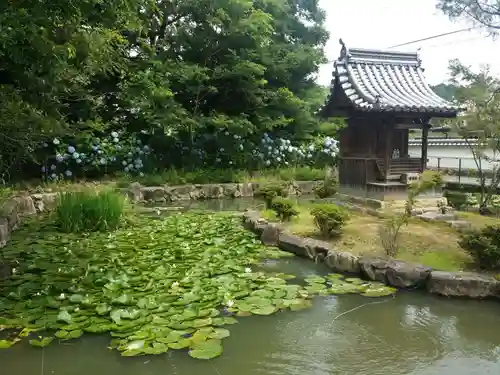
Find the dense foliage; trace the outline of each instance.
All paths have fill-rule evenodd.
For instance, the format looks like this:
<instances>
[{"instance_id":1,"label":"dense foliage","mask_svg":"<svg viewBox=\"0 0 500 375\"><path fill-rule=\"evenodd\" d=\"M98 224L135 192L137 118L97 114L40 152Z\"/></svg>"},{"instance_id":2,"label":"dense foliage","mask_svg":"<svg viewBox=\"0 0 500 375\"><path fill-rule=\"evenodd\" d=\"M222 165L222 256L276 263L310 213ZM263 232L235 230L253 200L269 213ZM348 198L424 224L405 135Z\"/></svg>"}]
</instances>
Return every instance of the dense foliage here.
<instances>
[{"instance_id":1,"label":"dense foliage","mask_svg":"<svg viewBox=\"0 0 500 375\"><path fill-rule=\"evenodd\" d=\"M125 0L65 2L54 0L39 2L23 0L17 2L5 1L0 5L0 55L0 177L6 179L24 174L38 175L39 169L48 178L71 178L75 175L93 176L116 171L139 174L154 167L236 167L255 168L286 165L331 163L335 154L335 141L328 139L316 139L320 129L325 134L334 135L336 124L321 123L313 114L325 100L326 89L315 84L314 76L324 59L323 48L328 37L324 26L325 14L318 6L318 0L195 0Z\"/></svg>"},{"instance_id":2,"label":"dense foliage","mask_svg":"<svg viewBox=\"0 0 500 375\"><path fill-rule=\"evenodd\" d=\"M342 227L344 226L349 219L349 211L344 207L334 204L315 204L311 210L311 214L314 218L314 222L323 237L328 238L340 235Z\"/></svg>"},{"instance_id":3,"label":"dense foliage","mask_svg":"<svg viewBox=\"0 0 500 375\"><path fill-rule=\"evenodd\" d=\"M487 269L498 269L500 266L500 227L496 226L488 226L477 230L473 230L463 233L459 242L461 247L468 252L480 268Z\"/></svg>"},{"instance_id":4,"label":"dense foliage","mask_svg":"<svg viewBox=\"0 0 500 375\"><path fill-rule=\"evenodd\" d=\"M199 359L209 359L219 356L223 351L221 341L230 335L230 331L222 327L237 323L241 317L252 315L269 315L282 311L294 311L310 307L312 296L334 294L357 293L370 297L394 294L395 290L376 282L367 282L357 279L343 279L339 274L328 275L328 281L321 277L310 277L302 284L286 282L294 276L254 269L266 259L275 259L293 255L262 244L240 225L241 218L220 214L182 214L170 216L162 220L137 217L130 218L131 222L111 233L94 232L88 235L62 234L47 226L41 228L39 221L20 228L4 250L4 261L16 264L11 278L0 281L0 325L4 330L0 339L0 349L8 348L24 338L33 346L47 346L55 339L65 341L78 338L84 334L110 333L112 337L110 346L120 351L123 356L154 354L158 355L174 349L189 349L189 356Z\"/></svg>"},{"instance_id":5,"label":"dense foliage","mask_svg":"<svg viewBox=\"0 0 500 375\"><path fill-rule=\"evenodd\" d=\"M297 205L293 200L281 197L276 197L272 200L271 209L275 212L277 217L282 221L290 221L294 217L299 216L299 211Z\"/></svg>"},{"instance_id":6,"label":"dense foliage","mask_svg":"<svg viewBox=\"0 0 500 375\"><path fill-rule=\"evenodd\" d=\"M62 232L77 232L75 233L98 231L109 231L117 228L120 223L124 209L124 198L122 194L112 191L105 190L97 192L93 190L85 190L87 191L67 192L59 194L55 211L55 224Z\"/></svg>"}]
</instances>

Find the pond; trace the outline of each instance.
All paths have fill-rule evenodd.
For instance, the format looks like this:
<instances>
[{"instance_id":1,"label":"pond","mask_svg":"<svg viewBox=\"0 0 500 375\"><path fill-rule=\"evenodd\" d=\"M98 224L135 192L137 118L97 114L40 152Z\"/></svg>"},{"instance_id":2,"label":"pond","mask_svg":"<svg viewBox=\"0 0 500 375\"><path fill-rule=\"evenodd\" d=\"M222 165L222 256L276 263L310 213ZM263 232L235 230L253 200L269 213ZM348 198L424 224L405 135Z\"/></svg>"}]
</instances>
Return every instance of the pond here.
<instances>
[{"instance_id":1,"label":"pond","mask_svg":"<svg viewBox=\"0 0 500 375\"><path fill-rule=\"evenodd\" d=\"M356 295L331 295L314 297L310 308L298 311L285 310L268 316L251 316L238 318L238 323L230 326L230 336L224 339L224 353L213 360L197 360L189 357L186 350L171 350L158 356L121 357L119 351L106 349L110 342L109 334L84 335L76 340L55 342L43 349L32 347L24 340L6 350L0 350L1 373L18 375L47 374L76 375L98 374L115 375L191 375L195 374L212 375L317 375L344 374L367 375L445 375L500 374L500 303L493 301L454 300L441 298L418 292L397 292L395 296L372 298ZM327 275L328 271L325 267L306 260L292 257L266 261L259 267L268 272L292 274L298 278L289 282L301 284L306 277ZM196 209L223 210L240 210L261 204L251 199L197 202Z\"/></svg>"},{"instance_id":2,"label":"pond","mask_svg":"<svg viewBox=\"0 0 500 375\"><path fill-rule=\"evenodd\" d=\"M247 317L231 327L231 336L223 341L225 350L221 357L208 361L194 360L181 351L171 351L164 355L132 358L121 358L118 352L105 349L110 336L84 336L75 342L54 344L42 350L22 343L0 353L1 373L21 375L44 374L79 375L95 374L118 375L191 375L195 374L212 375L295 375L312 374L316 375L339 374L373 375L384 374L445 375L500 374L500 304L490 301L449 300L415 293L397 293L395 298L368 299L360 296L332 296L315 298L312 308L297 312L285 312L269 316ZM270 270L296 274L299 278L314 274L325 274L325 270L309 261L291 258L267 263L264 267Z\"/></svg>"}]
</instances>

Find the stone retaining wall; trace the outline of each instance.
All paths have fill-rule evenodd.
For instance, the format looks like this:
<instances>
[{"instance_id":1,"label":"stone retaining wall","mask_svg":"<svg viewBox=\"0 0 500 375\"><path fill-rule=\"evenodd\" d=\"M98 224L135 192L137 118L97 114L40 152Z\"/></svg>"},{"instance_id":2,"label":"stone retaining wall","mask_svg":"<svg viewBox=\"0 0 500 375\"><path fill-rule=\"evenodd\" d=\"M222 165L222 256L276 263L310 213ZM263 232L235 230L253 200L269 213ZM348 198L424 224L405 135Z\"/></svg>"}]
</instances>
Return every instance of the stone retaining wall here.
<instances>
[{"instance_id":1,"label":"stone retaining wall","mask_svg":"<svg viewBox=\"0 0 500 375\"><path fill-rule=\"evenodd\" d=\"M257 183L251 182L247 183L204 184L196 185L163 186L149 187L142 186L138 183L133 183L127 189L122 189L129 197L133 202L150 202L161 203L188 200L216 199L227 198L253 197L260 185ZM315 182L308 181L289 182L289 195L312 194Z\"/></svg>"},{"instance_id":2,"label":"stone retaining wall","mask_svg":"<svg viewBox=\"0 0 500 375\"><path fill-rule=\"evenodd\" d=\"M404 261L365 256L359 257L350 253L335 251L329 243L309 238L304 238L285 232L279 225L271 223L260 217L258 212L248 210L243 216L243 223L246 228L258 235L264 244L270 246L276 246L281 249L312 260L324 262L332 271L346 274L350 274L374 281L379 281L391 286L403 289L423 289L435 294L452 297L487 298L500 298L500 281L486 275L468 272L450 272L438 271L426 266L411 264Z\"/></svg>"}]
</instances>

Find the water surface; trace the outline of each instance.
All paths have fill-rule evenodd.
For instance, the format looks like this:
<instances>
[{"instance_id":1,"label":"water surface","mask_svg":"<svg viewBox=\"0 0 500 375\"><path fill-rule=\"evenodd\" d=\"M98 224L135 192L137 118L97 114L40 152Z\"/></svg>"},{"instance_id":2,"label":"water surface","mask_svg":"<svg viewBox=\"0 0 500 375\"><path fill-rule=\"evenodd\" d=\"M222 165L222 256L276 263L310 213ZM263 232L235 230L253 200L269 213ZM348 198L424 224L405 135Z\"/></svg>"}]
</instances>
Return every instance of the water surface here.
<instances>
[{"instance_id":1,"label":"water surface","mask_svg":"<svg viewBox=\"0 0 500 375\"><path fill-rule=\"evenodd\" d=\"M108 350L109 336L85 336L73 342L55 343L44 349L34 348L23 342L8 350L0 351L1 374L12 375L54 374L67 375L302 375L352 374L357 375L445 375L500 374L500 303L493 301L454 300L435 297L422 293L397 293L395 298L372 299L355 295L316 297L312 308L297 312L289 311L270 316L239 318L239 323L228 327L232 335L224 341L224 352L221 357L208 361L201 361L190 358L185 351L171 351L165 355L130 358L122 358L117 351ZM297 274L300 279L311 274L325 274L327 269L308 261L294 258L266 263L265 269Z\"/></svg>"}]
</instances>

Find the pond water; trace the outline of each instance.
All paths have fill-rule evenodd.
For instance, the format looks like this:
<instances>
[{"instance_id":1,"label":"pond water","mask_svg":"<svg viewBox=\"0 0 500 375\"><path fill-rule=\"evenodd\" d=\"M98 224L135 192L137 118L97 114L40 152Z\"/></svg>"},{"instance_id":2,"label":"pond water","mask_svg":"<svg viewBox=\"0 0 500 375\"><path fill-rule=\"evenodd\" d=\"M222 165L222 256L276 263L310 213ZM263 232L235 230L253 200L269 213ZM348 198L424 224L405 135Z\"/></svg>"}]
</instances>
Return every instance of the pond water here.
<instances>
[{"instance_id":1,"label":"pond water","mask_svg":"<svg viewBox=\"0 0 500 375\"><path fill-rule=\"evenodd\" d=\"M285 312L274 315L242 318L230 328L231 336L224 340L224 352L221 357L208 361L193 360L183 351L172 351L160 356L122 358L118 352L104 349L109 341L109 336L85 336L74 342L53 344L44 349L34 348L23 342L0 352L1 374L29 375L36 374L86 375L90 374L123 375L235 375L321 375L338 374L373 375L384 374L443 375L500 374L500 303L491 301L448 300L414 292L398 293L395 297L371 299L353 295L316 297L312 308L297 312ZM297 274L299 278L314 274L325 274L327 270L309 261L294 258L266 263L264 267L270 270Z\"/></svg>"}]
</instances>

